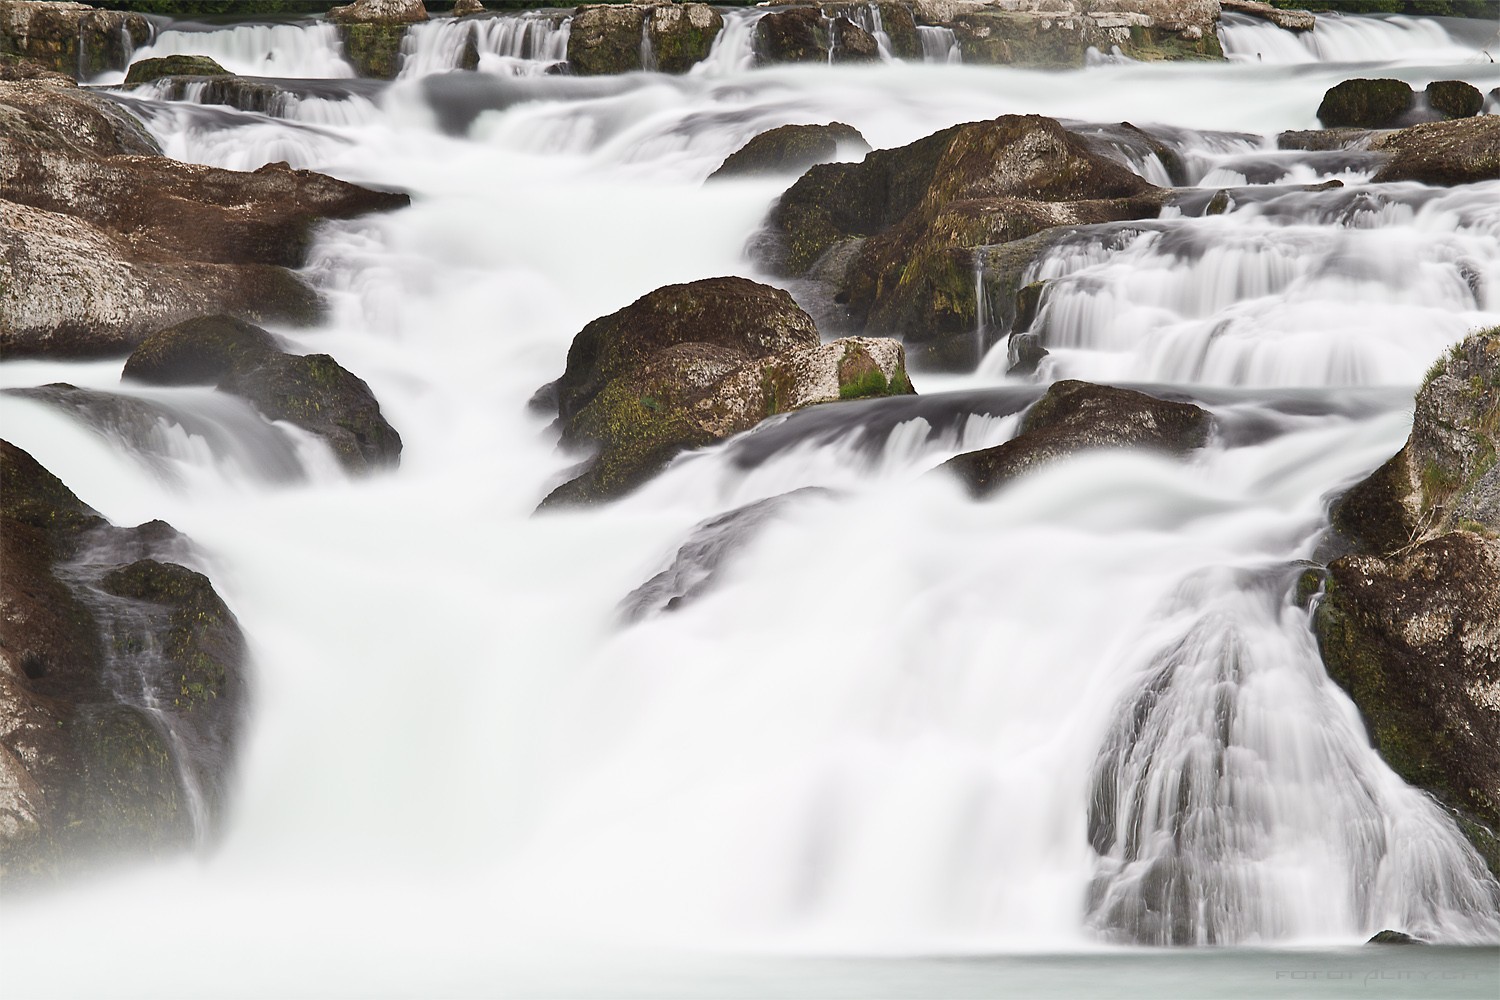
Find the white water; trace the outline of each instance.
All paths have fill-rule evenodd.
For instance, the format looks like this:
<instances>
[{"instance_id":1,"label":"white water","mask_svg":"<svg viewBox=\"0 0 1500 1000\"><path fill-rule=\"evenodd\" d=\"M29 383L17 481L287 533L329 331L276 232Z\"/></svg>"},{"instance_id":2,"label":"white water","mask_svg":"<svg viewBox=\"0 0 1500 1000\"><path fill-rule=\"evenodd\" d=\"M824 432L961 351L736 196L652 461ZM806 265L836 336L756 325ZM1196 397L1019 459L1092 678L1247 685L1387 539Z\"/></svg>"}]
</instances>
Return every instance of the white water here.
<instances>
[{"instance_id":1,"label":"white water","mask_svg":"<svg viewBox=\"0 0 1500 1000\"><path fill-rule=\"evenodd\" d=\"M337 26L327 22L312 23L252 24L206 30L166 30L159 32L149 45L134 51L131 62L177 54L209 56L232 73L251 76L295 78L347 78L355 75L353 68L343 59ZM102 76L99 82L117 82L124 74Z\"/></svg>"},{"instance_id":2,"label":"white water","mask_svg":"<svg viewBox=\"0 0 1500 1000\"><path fill-rule=\"evenodd\" d=\"M1366 743L1351 704L1323 675L1304 620L1278 581L1315 547L1326 494L1374 469L1405 439L1411 391L1433 356L1475 323L1500 321L1494 187L1437 194L1393 186L1363 214L1340 211L1337 191L1278 206L1246 199L1221 218L1161 220L1109 256L1087 240L1042 262L1056 283L1044 306L1056 373L1230 386L1209 400L1226 428L1255 417L1277 433L1212 445L1186 463L1123 453L1077 458L977 504L930 468L1015 433L1013 409L982 407L945 424L936 408L876 433L880 403L819 437L797 416L678 463L636 495L601 509L531 516L571 463L525 400L561 371L570 339L588 321L668 282L753 270L741 251L786 179L700 183L749 134L789 121L848 121L879 147L906 143L952 123L1014 112L1270 134L1304 126L1341 69L1114 65L1057 75L939 64L734 71L593 81L442 75L396 81L356 123L309 123L181 104L159 110L150 125L174 156L247 168L298 152L299 164L414 191L412 209L324 228L307 269L334 307L322 328L279 332L302 350L328 352L369 382L407 446L399 472L351 482L312 462L306 483L273 486L184 433L139 456L38 402L0 395L5 432L117 524L162 517L186 533L248 635L256 659L254 716L225 838L211 854L12 903L0 913L8 993L146 995L492 995L513 987L516 965L566 970L584 945L897 955L1091 950L1140 927L1142 873L1171 849L1156 835L1135 852L1090 839L1090 803L1103 766L1122 760L1119 802L1167 824L1180 780L1223 751L1251 812L1205 809L1208 831L1189 856L1201 886L1230 886L1233 907L1201 916L1191 937L1236 943L1351 944L1388 925L1469 944L1500 939L1491 888L1448 820L1388 771ZM619 602L666 565L702 520L808 485L833 490L794 497L718 569L717 587L672 613L622 626ZM118 365L3 364L6 386L56 381L118 391ZM1162 754L1147 762L1116 727L1131 704L1169 669L1167 695L1148 723ZM919 391L1016 386L986 366L970 377L914 376ZM1244 170L1244 143L1204 137L1200 167ZM1238 713L1228 746L1209 724L1209 686L1232 693ZM1207 252L1166 259L1164 243L1198 236ZM1490 89L1495 71L1462 65L1451 72Z\"/></svg>"}]
</instances>

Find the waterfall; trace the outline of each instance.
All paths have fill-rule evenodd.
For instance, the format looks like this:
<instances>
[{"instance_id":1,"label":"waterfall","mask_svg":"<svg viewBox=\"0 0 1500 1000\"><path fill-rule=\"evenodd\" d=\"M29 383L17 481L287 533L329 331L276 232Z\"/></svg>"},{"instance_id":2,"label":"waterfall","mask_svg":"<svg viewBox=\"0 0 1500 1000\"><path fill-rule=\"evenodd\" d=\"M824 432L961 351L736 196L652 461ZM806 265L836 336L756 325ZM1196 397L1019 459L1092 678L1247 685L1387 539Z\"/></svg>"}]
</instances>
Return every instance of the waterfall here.
<instances>
[{"instance_id":1,"label":"waterfall","mask_svg":"<svg viewBox=\"0 0 1500 1000\"><path fill-rule=\"evenodd\" d=\"M958 63L962 61L959 45L952 29L939 26L918 25L917 30L923 51L923 61L931 63Z\"/></svg>"},{"instance_id":2,"label":"waterfall","mask_svg":"<svg viewBox=\"0 0 1500 1000\"><path fill-rule=\"evenodd\" d=\"M517 15L433 19L410 27L403 41L402 79L463 68L505 75L530 75L546 73L565 61L571 18L542 13Z\"/></svg>"},{"instance_id":3,"label":"waterfall","mask_svg":"<svg viewBox=\"0 0 1500 1000\"><path fill-rule=\"evenodd\" d=\"M132 61L180 54L208 56L232 73L250 76L289 78L346 78L355 76L354 69L344 60L337 25L327 22L276 24L243 24L230 27L193 30L174 28L160 31L151 43L133 54Z\"/></svg>"},{"instance_id":4,"label":"waterfall","mask_svg":"<svg viewBox=\"0 0 1500 1000\"><path fill-rule=\"evenodd\" d=\"M1361 17L1318 14L1314 31L1290 32L1258 18L1227 12L1222 15L1219 32L1225 56L1233 62L1287 64L1320 62L1405 64L1414 66L1489 61L1483 37L1457 38L1438 20L1405 16Z\"/></svg>"}]
</instances>

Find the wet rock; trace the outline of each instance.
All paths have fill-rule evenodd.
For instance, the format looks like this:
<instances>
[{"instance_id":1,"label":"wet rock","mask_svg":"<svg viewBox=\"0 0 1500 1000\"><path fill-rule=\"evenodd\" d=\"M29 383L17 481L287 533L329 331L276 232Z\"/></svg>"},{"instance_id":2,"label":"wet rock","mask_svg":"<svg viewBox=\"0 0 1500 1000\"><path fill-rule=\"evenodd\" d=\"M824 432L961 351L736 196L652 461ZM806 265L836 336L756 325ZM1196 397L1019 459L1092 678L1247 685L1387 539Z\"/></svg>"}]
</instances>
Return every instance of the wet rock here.
<instances>
[{"instance_id":1,"label":"wet rock","mask_svg":"<svg viewBox=\"0 0 1500 1000\"><path fill-rule=\"evenodd\" d=\"M839 63L873 62L879 60L879 47L875 37L846 17L839 16L832 21L830 32L833 61Z\"/></svg>"},{"instance_id":2,"label":"wet rock","mask_svg":"<svg viewBox=\"0 0 1500 1000\"><path fill-rule=\"evenodd\" d=\"M475 14L484 13L486 9L479 0L456 0L451 10L451 14L455 17L465 16Z\"/></svg>"},{"instance_id":3,"label":"wet rock","mask_svg":"<svg viewBox=\"0 0 1500 1000\"><path fill-rule=\"evenodd\" d=\"M8 0L0 5L0 55L22 56L54 72L78 79L87 79L109 70L125 70L132 50L146 43L151 37L150 22L140 14L98 9L81 3L34 0Z\"/></svg>"},{"instance_id":4,"label":"wet rock","mask_svg":"<svg viewBox=\"0 0 1500 1000\"><path fill-rule=\"evenodd\" d=\"M748 429L769 416L822 402L912 392L898 342L854 337L821 345L811 320L784 291L741 278L714 278L658 289L621 310L590 323L573 341L566 370L555 386L564 444L593 447L598 451L582 474L550 494L545 504L594 501L617 496L638 486L682 450L704 446Z\"/></svg>"},{"instance_id":5,"label":"wet rock","mask_svg":"<svg viewBox=\"0 0 1500 1000\"><path fill-rule=\"evenodd\" d=\"M642 6L632 5L588 5L579 7L571 25L567 50L568 63L574 74L587 76L618 74L642 69L641 48L646 12Z\"/></svg>"},{"instance_id":6,"label":"wet rock","mask_svg":"<svg viewBox=\"0 0 1500 1000\"><path fill-rule=\"evenodd\" d=\"M1067 380L1055 383L1027 413L1017 437L997 447L959 455L943 465L959 477L976 497L986 496L1017 477L1058 460L1088 450L1125 447L1151 450L1172 454L1184 454L1205 444L1213 425L1210 413L1192 404L1164 400L1131 390Z\"/></svg>"},{"instance_id":7,"label":"wet rock","mask_svg":"<svg viewBox=\"0 0 1500 1000\"><path fill-rule=\"evenodd\" d=\"M1328 128L1349 127L1373 129L1392 128L1404 124L1415 103L1415 95L1410 86L1403 81L1391 79L1351 79L1338 84L1326 92L1317 112L1320 123Z\"/></svg>"},{"instance_id":8,"label":"wet rock","mask_svg":"<svg viewBox=\"0 0 1500 1000\"><path fill-rule=\"evenodd\" d=\"M343 24L408 24L428 20L428 15L422 0L357 0L352 4L334 7L326 14L329 20Z\"/></svg>"},{"instance_id":9,"label":"wet rock","mask_svg":"<svg viewBox=\"0 0 1500 1000\"><path fill-rule=\"evenodd\" d=\"M1000 5L964 0L919 0L913 5L917 23L950 27L954 32L966 63L1000 64L1036 68L1070 68L1084 66L1090 49L1109 52L1116 48L1137 61L1222 59L1222 51L1217 38L1218 3L1205 0L1096 0L1087 4L1054 0L1017 0Z\"/></svg>"},{"instance_id":10,"label":"wet rock","mask_svg":"<svg viewBox=\"0 0 1500 1000\"><path fill-rule=\"evenodd\" d=\"M0 53L0 81L8 82L15 81L43 81L65 86L77 86L72 76L51 69L39 62L13 55Z\"/></svg>"},{"instance_id":11,"label":"wet rock","mask_svg":"<svg viewBox=\"0 0 1500 1000\"><path fill-rule=\"evenodd\" d=\"M1456 185L1500 178L1500 115L1422 124L1372 138L1369 148L1390 154L1390 158L1374 177L1377 182L1410 180L1437 185Z\"/></svg>"},{"instance_id":12,"label":"wet rock","mask_svg":"<svg viewBox=\"0 0 1500 1000\"><path fill-rule=\"evenodd\" d=\"M702 3L652 5L647 16L647 31L657 71L672 74L685 73L708 56L715 40L723 27L723 17L709 5Z\"/></svg>"},{"instance_id":13,"label":"wet rock","mask_svg":"<svg viewBox=\"0 0 1500 1000\"><path fill-rule=\"evenodd\" d=\"M879 2L874 5L881 15L881 26L889 39L892 56L900 59L920 61L923 57L923 48L912 10L907 4L894 2Z\"/></svg>"},{"instance_id":14,"label":"wet rock","mask_svg":"<svg viewBox=\"0 0 1500 1000\"><path fill-rule=\"evenodd\" d=\"M128 530L111 527L22 450L0 441L0 543L6 571L0 578L0 878L8 888L126 857L162 855L188 847L196 840L194 795L211 825L221 815L243 710L245 644L236 621L201 574L153 556L180 547L180 536L159 521Z\"/></svg>"},{"instance_id":15,"label":"wet rock","mask_svg":"<svg viewBox=\"0 0 1500 1000\"><path fill-rule=\"evenodd\" d=\"M1353 147L1372 136L1370 129L1356 128L1331 128L1329 129L1290 131L1280 133L1277 137L1277 148L1283 150L1328 151L1343 150Z\"/></svg>"},{"instance_id":16,"label":"wet rock","mask_svg":"<svg viewBox=\"0 0 1500 1000\"><path fill-rule=\"evenodd\" d=\"M1303 10L1288 10L1275 7L1260 0L1219 0L1222 10L1254 16L1270 22L1285 30L1297 32L1311 31L1315 29L1316 19L1313 13Z\"/></svg>"},{"instance_id":17,"label":"wet rock","mask_svg":"<svg viewBox=\"0 0 1500 1000\"><path fill-rule=\"evenodd\" d=\"M170 76L222 76L231 74L210 57L193 55L170 55L170 56L141 60L131 65L124 81L125 85L135 85Z\"/></svg>"},{"instance_id":18,"label":"wet rock","mask_svg":"<svg viewBox=\"0 0 1500 1000\"><path fill-rule=\"evenodd\" d=\"M711 174L709 179L776 173L801 173L814 164L832 161L844 150L868 151L871 147L854 127L839 122L826 125L786 125L759 134L730 156Z\"/></svg>"},{"instance_id":19,"label":"wet rock","mask_svg":"<svg viewBox=\"0 0 1500 1000\"><path fill-rule=\"evenodd\" d=\"M401 46L409 25L427 20L428 15L421 0L358 0L352 4L332 8L326 17L338 25L346 59L360 76L376 79L395 79L402 65Z\"/></svg>"},{"instance_id":20,"label":"wet rock","mask_svg":"<svg viewBox=\"0 0 1500 1000\"><path fill-rule=\"evenodd\" d=\"M1348 691L1367 723L1376 748L1403 779L1428 791L1447 807L1494 872L1500 873L1500 668L1500 471L1495 462L1500 430L1500 329L1470 336L1435 366L1417 397L1411 436L1402 451L1335 503L1331 517L1337 533L1357 550L1330 563L1326 594L1315 615L1315 629L1330 676Z\"/></svg>"},{"instance_id":21,"label":"wet rock","mask_svg":"<svg viewBox=\"0 0 1500 1000\"><path fill-rule=\"evenodd\" d=\"M757 22L754 46L758 63L764 65L783 63L826 63L831 61L832 41L822 11L813 7L797 7L769 12Z\"/></svg>"},{"instance_id":22,"label":"wet rock","mask_svg":"<svg viewBox=\"0 0 1500 1000\"><path fill-rule=\"evenodd\" d=\"M246 399L271 420L286 420L324 438L347 469L354 472L398 463L401 447L400 437L384 418L369 386L326 355L297 356L284 353L270 333L228 315L192 319L155 333L145 339L128 358L121 378L156 385L208 384Z\"/></svg>"},{"instance_id":23,"label":"wet rock","mask_svg":"<svg viewBox=\"0 0 1500 1000\"><path fill-rule=\"evenodd\" d=\"M1435 81L1427 87L1425 93L1430 108L1449 119L1470 118L1480 114L1484 105L1484 96L1477 88L1463 81Z\"/></svg>"},{"instance_id":24,"label":"wet rock","mask_svg":"<svg viewBox=\"0 0 1500 1000\"><path fill-rule=\"evenodd\" d=\"M265 321L306 321L316 314L316 297L286 269L301 265L315 224L323 218L343 218L407 205L407 196L371 190L276 163L248 173L183 163L163 157L140 123L98 94L36 82L0 83L0 196L7 225L0 233L8 279L0 296L0 348L12 355L58 353L82 356L122 352L150 331L194 315L230 312Z\"/></svg>"},{"instance_id":25,"label":"wet rock","mask_svg":"<svg viewBox=\"0 0 1500 1000\"><path fill-rule=\"evenodd\" d=\"M1168 194L1095 149L1089 141L1040 116L1004 116L993 121L954 126L902 148L872 151L862 162L815 165L781 197L767 223L773 238L759 255L763 266L794 277L808 273L824 255L853 239L863 239L834 296L847 307L852 328L903 334L914 364L954 369L973 363L974 332L979 324L976 279L981 251L1007 273L1020 273L1022 254L1040 252L1049 244L1038 235L1058 227L1155 216Z\"/></svg>"},{"instance_id":26,"label":"wet rock","mask_svg":"<svg viewBox=\"0 0 1500 1000\"><path fill-rule=\"evenodd\" d=\"M1370 938L1366 943L1377 945L1418 945L1424 942L1405 933L1392 930L1382 930Z\"/></svg>"}]
</instances>

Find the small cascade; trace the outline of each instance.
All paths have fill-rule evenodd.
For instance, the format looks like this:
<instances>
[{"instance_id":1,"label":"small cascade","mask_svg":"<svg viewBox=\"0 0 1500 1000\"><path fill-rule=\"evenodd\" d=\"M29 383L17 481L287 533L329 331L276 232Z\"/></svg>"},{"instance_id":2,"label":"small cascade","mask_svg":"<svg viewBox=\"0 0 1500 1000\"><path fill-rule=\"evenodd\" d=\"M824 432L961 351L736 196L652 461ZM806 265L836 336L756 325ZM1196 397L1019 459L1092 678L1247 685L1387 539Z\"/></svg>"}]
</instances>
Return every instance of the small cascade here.
<instances>
[{"instance_id":1,"label":"small cascade","mask_svg":"<svg viewBox=\"0 0 1500 1000\"><path fill-rule=\"evenodd\" d=\"M1381 62L1386 64L1427 65L1491 61L1482 38L1465 39L1453 36L1443 23L1433 19L1404 16L1370 17L1348 17L1335 14L1318 14L1314 31L1292 32L1255 17L1227 12L1222 15L1219 34L1225 55L1231 62L1280 64Z\"/></svg>"},{"instance_id":2,"label":"small cascade","mask_svg":"<svg viewBox=\"0 0 1500 1000\"><path fill-rule=\"evenodd\" d=\"M873 37L877 44L880 59L887 62L895 61L890 36L884 29L882 16L878 4L869 3L862 6L851 5L841 9L842 15Z\"/></svg>"},{"instance_id":3,"label":"small cascade","mask_svg":"<svg viewBox=\"0 0 1500 1000\"><path fill-rule=\"evenodd\" d=\"M641 67L644 72L656 72L658 68L657 60L651 36L651 26L654 10L648 7L643 13L639 49Z\"/></svg>"},{"instance_id":4,"label":"small cascade","mask_svg":"<svg viewBox=\"0 0 1500 1000\"><path fill-rule=\"evenodd\" d=\"M441 18L414 25L408 31L402 46L404 58L400 77L404 79L461 69L472 69L502 75L525 76L547 73L565 60L572 19L546 13L495 17Z\"/></svg>"},{"instance_id":5,"label":"small cascade","mask_svg":"<svg viewBox=\"0 0 1500 1000\"><path fill-rule=\"evenodd\" d=\"M754 42L757 23L765 11L748 11L732 10L723 12L723 27L715 38L707 56L690 70L690 75L724 76L744 72L754 68L756 61Z\"/></svg>"},{"instance_id":6,"label":"small cascade","mask_svg":"<svg viewBox=\"0 0 1500 1000\"><path fill-rule=\"evenodd\" d=\"M148 45L135 53L133 61L179 54L209 56L233 74L283 78L348 78L356 75L352 67L344 60L337 25L325 22L283 24L244 24L209 30L186 30L178 28L163 31Z\"/></svg>"},{"instance_id":7,"label":"small cascade","mask_svg":"<svg viewBox=\"0 0 1500 1000\"><path fill-rule=\"evenodd\" d=\"M951 28L936 26L918 25L917 30L923 53L923 61L929 63L955 64L962 62L961 51L955 34Z\"/></svg>"},{"instance_id":8,"label":"small cascade","mask_svg":"<svg viewBox=\"0 0 1500 1000\"><path fill-rule=\"evenodd\" d=\"M986 270L989 248L981 246L974 251L975 277L976 322L974 340L976 366L981 362L987 349L990 324L990 308L988 291L986 281Z\"/></svg>"}]
</instances>

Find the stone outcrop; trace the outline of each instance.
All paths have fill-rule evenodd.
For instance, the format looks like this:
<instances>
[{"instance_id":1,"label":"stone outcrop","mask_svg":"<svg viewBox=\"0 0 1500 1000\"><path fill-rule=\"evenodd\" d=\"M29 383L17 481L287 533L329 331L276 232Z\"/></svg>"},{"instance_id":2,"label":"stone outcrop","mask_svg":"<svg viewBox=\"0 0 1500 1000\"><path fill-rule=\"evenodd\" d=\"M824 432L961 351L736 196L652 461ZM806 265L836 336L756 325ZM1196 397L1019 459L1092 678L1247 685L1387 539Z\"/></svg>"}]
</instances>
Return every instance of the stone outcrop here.
<instances>
[{"instance_id":1,"label":"stone outcrop","mask_svg":"<svg viewBox=\"0 0 1500 1000\"><path fill-rule=\"evenodd\" d=\"M591 322L574 340L563 376L553 385L564 445L596 448L596 455L576 477L549 495L546 504L606 500L635 488L683 450L707 445L748 429L770 416L817 403L912 392L901 347L896 341L852 338L821 345L812 321L785 292L742 278L722 277L663 287L616 312Z\"/></svg>"},{"instance_id":2,"label":"stone outcrop","mask_svg":"<svg viewBox=\"0 0 1500 1000\"><path fill-rule=\"evenodd\" d=\"M1156 216L1167 195L1053 120L1037 116L1004 116L993 121L954 126L902 148L872 151L862 162L814 165L782 197L768 219L771 238L758 252L764 266L792 277L817 273L846 310L851 329L902 333L914 364L951 368L971 365L978 312L975 278L980 255L1016 270L1048 244L1044 232L1058 227Z\"/></svg>"},{"instance_id":3,"label":"stone outcrop","mask_svg":"<svg viewBox=\"0 0 1500 1000\"><path fill-rule=\"evenodd\" d=\"M1368 148L1390 154L1389 159L1375 175L1375 181L1416 181L1437 185L1456 185L1500 178L1500 116L1488 116L1422 124L1372 138Z\"/></svg>"},{"instance_id":4,"label":"stone outcrop","mask_svg":"<svg viewBox=\"0 0 1500 1000\"><path fill-rule=\"evenodd\" d=\"M1410 439L1397 455L1338 500L1331 515L1337 537L1356 550L1331 562L1314 621L1320 647L1331 677L1350 694L1367 723L1374 746L1403 779L1430 792L1447 807L1494 872L1500 874L1500 598L1500 469L1495 460L1500 441L1500 329L1470 336L1435 366L1417 397Z\"/></svg>"},{"instance_id":5,"label":"stone outcrop","mask_svg":"<svg viewBox=\"0 0 1500 1000\"><path fill-rule=\"evenodd\" d=\"M302 322L317 315L316 297L287 269L301 265L316 222L404 206L407 196L369 190L319 174L275 164L247 173L184 163L165 158L138 122L102 95L42 82L0 82L0 253L5 279L0 291L0 348L9 356L44 354L81 356L123 353L154 329L197 315L231 312L259 321Z\"/></svg>"},{"instance_id":6,"label":"stone outcrop","mask_svg":"<svg viewBox=\"0 0 1500 1000\"><path fill-rule=\"evenodd\" d=\"M140 60L130 66L124 82L126 86L132 86L171 76L226 76L230 73L210 57L195 55L171 55L163 57Z\"/></svg>"},{"instance_id":7,"label":"stone outcrop","mask_svg":"<svg viewBox=\"0 0 1500 1000\"><path fill-rule=\"evenodd\" d=\"M1160 399L1137 391L1070 380L1054 383L1043 397L1028 410L1017 435L1001 446L955 456L942 467L957 475L975 497L985 496L1023 474L1084 451L1111 448L1134 448L1181 455L1205 445L1212 428L1211 414L1196 405Z\"/></svg>"},{"instance_id":8,"label":"stone outcrop","mask_svg":"<svg viewBox=\"0 0 1500 1000\"><path fill-rule=\"evenodd\" d=\"M1249 15L1268 21L1285 30L1297 32L1314 31L1316 24L1315 15L1309 11L1280 9L1260 0L1220 0L1221 10Z\"/></svg>"},{"instance_id":9,"label":"stone outcrop","mask_svg":"<svg viewBox=\"0 0 1500 1000\"><path fill-rule=\"evenodd\" d=\"M767 65L786 63L849 63L874 61L879 58L878 43L870 33L854 21L839 4L825 7L792 7L768 13L757 22L754 45L758 64Z\"/></svg>"},{"instance_id":10,"label":"stone outcrop","mask_svg":"<svg viewBox=\"0 0 1500 1000\"><path fill-rule=\"evenodd\" d=\"M80 3L33 0L0 0L0 55L25 57L51 71L84 81L106 71L126 69L132 51L150 40L152 32L150 22L141 14L99 9Z\"/></svg>"},{"instance_id":11,"label":"stone outcrop","mask_svg":"<svg viewBox=\"0 0 1500 1000\"><path fill-rule=\"evenodd\" d=\"M1352 79L1341 82L1327 91L1317 111L1317 117L1323 126L1329 128L1392 128L1406 123L1406 119L1415 106L1415 93L1405 81L1390 79Z\"/></svg>"},{"instance_id":12,"label":"stone outcrop","mask_svg":"<svg viewBox=\"0 0 1500 1000\"><path fill-rule=\"evenodd\" d=\"M858 130L840 121L825 125L786 125L759 134L730 156L710 175L709 180L776 173L801 173L814 164L828 162L837 158L842 150L868 152L870 147Z\"/></svg>"},{"instance_id":13,"label":"stone outcrop","mask_svg":"<svg viewBox=\"0 0 1500 1000\"><path fill-rule=\"evenodd\" d=\"M5 571L0 577L0 877L8 887L45 879L124 856L159 855L181 850L208 835L221 812L243 713L245 644L234 617L204 576L174 562L187 542L161 521L126 530L111 526L22 450L0 441L0 543ZM194 813L204 815L210 828L195 830Z\"/></svg>"},{"instance_id":14,"label":"stone outcrop","mask_svg":"<svg viewBox=\"0 0 1500 1000\"><path fill-rule=\"evenodd\" d=\"M326 17L338 25L346 59L360 76L378 79L392 79L399 73L402 61L401 45L409 25L427 20L428 15L422 0L358 0L352 4L332 8Z\"/></svg>"},{"instance_id":15,"label":"stone outcrop","mask_svg":"<svg viewBox=\"0 0 1500 1000\"><path fill-rule=\"evenodd\" d=\"M1469 118L1476 116L1484 109L1484 96L1476 87L1463 81L1449 80L1447 81L1435 81L1426 87L1425 96L1430 110L1448 119Z\"/></svg>"},{"instance_id":16,"label":"stone outcrop","mask_svg":"<svg viewBox=\"0 0 1500 1000\"><path fill-rule=\"evenodd\" d=\"M157 332L145 339L127 359L122 378L157 385L207 384L248 400L269 419L288 421L323 438L351 473L398 463L402 440L382 415L378 404L368 385L325 354L298 356L286 353L268 332L227 315L193 319Z\"/></svg>"},{"instance_id":17,"label":"stone outcrop","mask_svg":"<svg viewBox=\"0 0 1500 1000\"><path fill-rule=\"evenodd\" d=\"M587 5L579 7L572 22L568 42L568 64L576 75L606 75L651 69L679 75L706 57L723 25L722 15L703 3L657 4Z\"/></svg>"}]
</instances>

